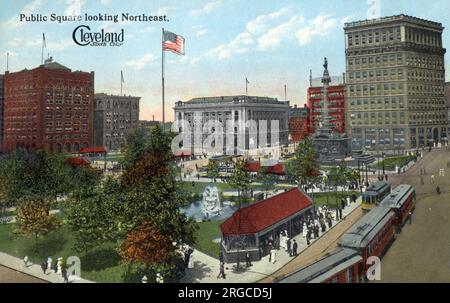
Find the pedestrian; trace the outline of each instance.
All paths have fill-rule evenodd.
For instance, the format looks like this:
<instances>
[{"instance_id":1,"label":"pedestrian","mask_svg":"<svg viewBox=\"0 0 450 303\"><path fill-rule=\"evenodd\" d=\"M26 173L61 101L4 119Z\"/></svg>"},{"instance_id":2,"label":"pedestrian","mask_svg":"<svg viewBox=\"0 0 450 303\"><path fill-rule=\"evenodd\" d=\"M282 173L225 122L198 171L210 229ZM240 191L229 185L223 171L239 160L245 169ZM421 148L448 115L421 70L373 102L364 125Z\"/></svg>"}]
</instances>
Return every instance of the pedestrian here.
<instances>
[{"instance_id":1,"label":"pedestrian","mask_svg":"<svg viewBox=\"0 0 450 303\"><path fill-rule=\"evenodd\" d=\"M291 241L289 238L287 241L287 251L290 257L292 256Z\"/></svg>"},{"instance_id":2,"label":"pedestrian","mask_svg":"<svg viewBox=\"0 0 450 303\"><path fill-rule=\"evenodd\" d=\"M274 247L271 251L271 261L273 265L276 261L276 250Z\"/></svg>"},{"instance_id":3,"label":"pedestrian","mask_svg":"<svg viewBox=\"0 0 450 303\"><path fill-rule=\"evenodd\" d=\"M408 214L409 225L410 224L412 224L412 214L411 210Z\"/></svg>"},{"instance_id":4,"label":"pedestrian","mask_svg":"<svg viewBox=\"0 0 450 303\"><path fill-rule=\"evenodd\" d=\"M52 269L52 258L50 257L48 257L47 262L47 269L49 272L50 273Z\"/></svg>"},{"instance_id":5,"label":"pedestrian","mask_svg":"<svg viewBox=\"0 0 450 303\"><path fill-rule=\"evenodd\" d=\"M431 183L434 184L434 175L431 175Z\"/></svg>"},{"instance_id":6,"label":"pedestrian","mask_svg":"<svg viewBox=\"0 0 450 303\"><path fill-rule=\"evenodd\" d=\"M45 262L44 260L42 264L41 263L41 268L44 274L46 274L47 264L46 260Z\"/></svg>"},{"instance_id":7,"label":"pedestrian","mask_svg":"<svg viewBox=\"0 0 450 303\"><path fill-rule=\"evenodd\" d=\"M248 268L252 266L251 260L251 256L249 252L247 250L245 258L246 260L246 267Z\"/></svg>"},{"instance_id":8,"label":"pedestrian","mask_svg":"<svg viewBox=\"0 0 450 303\"><path fill-rule=\"evenodd\" d=\"M25 256L23 260L24 262L25 267L28 267L28 256Z\"/></svg>"},{"instance_id":9,"label":"pedestrian","mask_svg":"<svg viewBox=\"0 0 450 303\"><path fill-rule=\"evenodd\" d=\"M67 268L64 264L64 267L63 265L61 271L63 279L63 283L69 283L68 279Z\"/></svg>"},{"instance_id":10,"label":"pedestrian","mask_svg":"<svg viewBox=\"0 0 450 303\"><path fill-rule=\"evenodd\" d=\"M224 262L222 262L220 263L219 276L218 274L217 279L224 278L222 279L226 279L225 271Z\"/></svg>"},{"instance_id":11,"label":"pedestrian","mask_svg":"<svg viewBox=\"0 0 450 303\"><path fill-rule=\"evenodd\" d=\"M339 215L341 221L343 217L342 211L343 212L342 208L339 209Z\"/></svg>"},{"instance_id":12,"label":"pedestrian","mask_svg":"<svg viewBox=\"0 0 450 303\"><path fill-rule=\"evenodd\" d=\"M344 209L346 205L346 203L344 199L342 197L341 202L341 209Z\"/></svg>"},{"instance_id":13,"label":"pedestrian","mask_svg":"<svg viewBox=\"0 0 450 303\"><path fill-rule=\"evenodd\" d=\"M293 243L292 252L293 256L297 256L297 253L298 245L295 239L294 238Z\"/></svg>"},{"instance_id":14,"label":"pedestrian","mask_svg":"<svg viewBox=\"0 0 450 303\"><path fill-rule=\"evenodd\" d=\"M310 244L310 237L306 237L306 242L309 247Z\"/></svg>"}]
</instances>

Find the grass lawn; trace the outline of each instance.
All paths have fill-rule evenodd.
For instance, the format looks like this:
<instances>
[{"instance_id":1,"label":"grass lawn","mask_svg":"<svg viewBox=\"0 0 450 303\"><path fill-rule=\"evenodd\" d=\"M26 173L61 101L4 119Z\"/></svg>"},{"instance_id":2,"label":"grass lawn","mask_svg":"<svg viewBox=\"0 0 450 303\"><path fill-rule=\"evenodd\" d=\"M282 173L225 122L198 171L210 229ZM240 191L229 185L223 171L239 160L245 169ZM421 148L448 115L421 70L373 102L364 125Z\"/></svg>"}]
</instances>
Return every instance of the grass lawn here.
<instances>
[{"instance_id":1,"label":"grass lawn","mask_svg":"<svg viewBox=\"0 0 450 303\"><path fill-rule=\"evenodd\" d=\"M326 205L331 208L336 208L336 196L335 192L331 192L329 193L320 193L308 194L313 197L311 198L314 200L314 204L318 206L325 205ZM345 198L352 195L353 193L357 196L361 195L360 194L359 192L353 191L349 191L345 192L338 192L338 202L340 206L340 202L341 198Z\"/></svg>"},{"instance_id":2,"label":"grass lawn","mask_svg":"<svg viewBox=\"0 0 450 303\"><path fill-rule=\"evenodd\" d=\"M66 259L70 256L79 256L81 260L81 276L86 279L99 282L122 282L122 276L125 270L124 266L119 264L120 258L111 243L102 245L93 250L86 253L78 253L73 249L74 239L66 225L59 229L50 233L44 237L36 240L32 237L20 237L15 235L13 231L16 225L12 224L4 224L0 226L0 251L21 258L28 256L29 260L37 264L41 264L50 255L54 261L60 256Z\"/></svg>"},{"instance_id":3,"label":"grass lawn","mask_svg":"<svg viewBox=\"0 0 450 303\"><path fill-rule=\"evenodd\" d=\"M199 229L197 230L196 237L196 244L193 246L200 251L209 255L216 258L219 258L220 250L220 243L214 243L212 240L216 238L221 238L220 225L223 221L210 221L208 222L198 222Z\"/></svg>"},{"instance_id":4,"label":"grass lawn","mask_svg":"<svg viewBox=\"0 0 450 303\"><path fill-rule=\"evenodd\" d=\"M385 165L385 169L390 170L395 170L396 165L400 167L406 165L416 157L412 156L399 156L397 157L393 157L385 158L384 161ZM383 166L382 161L371 166L374 168L381 169Z\"/></svg>"}]
</instances>

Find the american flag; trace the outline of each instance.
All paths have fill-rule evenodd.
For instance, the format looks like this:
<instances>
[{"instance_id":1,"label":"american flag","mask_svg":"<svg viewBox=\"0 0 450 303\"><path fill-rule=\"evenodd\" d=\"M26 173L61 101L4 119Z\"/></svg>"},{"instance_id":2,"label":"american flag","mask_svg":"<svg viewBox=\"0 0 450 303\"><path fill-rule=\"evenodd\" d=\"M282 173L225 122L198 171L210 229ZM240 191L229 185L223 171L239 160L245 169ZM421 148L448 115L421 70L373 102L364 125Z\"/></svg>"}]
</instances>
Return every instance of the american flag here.
<instances>
[{"instance_id":1,"label":"american flag","mask_svg":"<svg viewBox=\"0 0 450 303\"><path fill-rule=\"evenodd\" d=\"M182 36L178 35L175 34L169 31L164 30L163 33L163 40L162 44L164 52L165 51L171 51L179 55L184 55L184 48L185 40Z\"/></svg>"}]
</instances>

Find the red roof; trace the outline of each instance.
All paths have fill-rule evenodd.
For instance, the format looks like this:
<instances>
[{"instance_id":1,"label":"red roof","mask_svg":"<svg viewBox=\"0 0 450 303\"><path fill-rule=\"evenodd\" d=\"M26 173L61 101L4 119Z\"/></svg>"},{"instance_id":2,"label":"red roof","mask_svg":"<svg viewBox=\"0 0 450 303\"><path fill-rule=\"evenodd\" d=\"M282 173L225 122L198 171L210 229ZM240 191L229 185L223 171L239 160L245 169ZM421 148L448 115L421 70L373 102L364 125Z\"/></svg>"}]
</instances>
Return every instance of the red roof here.
<instances>
[{"instance_id":1,"label":"red roof","mask_svg":"<svg viewBox=\"0 0 450 303\"><path fill-rule=\"evenodd\" d=\"M74 166L86 166L90 165L90 162L87 160L81 157L79 158L75 158L71 157L73 158L68 158L66 159L66 163L71 165Z\"/></svg>"},{"instance_id":2,"label":"red roof","mask_svg":"<svg viewBox=\"0 0 450 303\"><path fill-rule=\"evenodd\" d=\"M309 173L309 176L313 177L317 177L322 175L322 174L319 170L315 169L311 169Z\"/></svg>"},{"instance_id":3,"label":"red roof","mask_svg":"<svg viewBox=\"0 0 450 303\"><path fill-rule=\"evenodd\" d=\"M253 162L246 162L244 166L246 170L246 171L251 172L259 172L259 171L261 167L260 162L255 161Z\"/></svg>"},{"instance_id":4,"label":"red roof","mask_svg":"<svg viewBox=\"0 0 450 303\"><path fill-rule=\"evenodd\" d=\"M235 212L233 215L220 225L221 230L224 235L249 234L253 234L262 231L267 228L286 218L290 217L312 205L312 199L297 188L293 188L293 189L243 208ZM240 225L238 223L240 219Z\"/></svg>"},{"instance_id":5,"label":"red roof","mask_svg":"<svg viewBox=\"0 0 450 303\"><path fill-rule=\"evenodd\" d=\"M174 155L174 157L188 157L192 156L192 153L189 151L178 151L180 152L176 152Z\"/></svg>"},{"instance_id":6,"label":"red roof","mask_svg":"<svg viewBox=\"0 0 450 303\"><path fill-rule=\"evenodd\" d=\"M107 151L105 147L93 147L89 148L82 148L78 153L82 154L87 153L91 154L96 153L107 153Z\"/></svg>"},{"instance_id":7,"label":"red roof","mask_svg":"<svg viewBox=\"0 0 450 303\"><path fill-rule=\"evenodd\" d=\"M285 168L283 164L279 163L267 168L266 173L274 174L279 175L285 175Z\"/></svg>"}]
</instances>

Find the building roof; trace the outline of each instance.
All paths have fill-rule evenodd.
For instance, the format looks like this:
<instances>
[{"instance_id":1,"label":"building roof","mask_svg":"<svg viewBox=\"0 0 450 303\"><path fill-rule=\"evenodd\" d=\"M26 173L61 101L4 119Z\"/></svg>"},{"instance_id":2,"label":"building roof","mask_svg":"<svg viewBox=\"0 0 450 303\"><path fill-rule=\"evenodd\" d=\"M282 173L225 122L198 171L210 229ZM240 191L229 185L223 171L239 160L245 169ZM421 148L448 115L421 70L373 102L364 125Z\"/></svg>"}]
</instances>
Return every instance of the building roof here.
<instances>
[{"instance_id":1,"label":"building roof","mask_svg":"<svg viewBox=\"0 0 450 303\"><path fill-rule=\"evenodd\" d=\"M442 30L443 28L442 23L440 23L428 20L410 16L403 14L399 14L401 15L388 16L380 18L373 19L367 20L363 20L345 23L344 29L349 29L367 26L383 24L387 23L403 21L404 22L408 22L425 26L433 27Z\"/></svg>"},{"instance_id":2,"label":"building roof","mask_svg":"<svg viewBox=\"0 0 450 303\"><path fill-rule=\"evenodd\" d=\"M364 216L355 224L343 235L339 241L339 245L345 247L353 248L357 249L366 247L371 240L386 223L393 217L393 213L388 208L380 207L375 207L368 213Z\"/></svg>"},{"instance_id":3,"label":"building roof","mask_svg":"<svg viewBox=\"0 0 450 303\"><path fill-rule=\"evenodd\" d=\"M39 67L43 67L47 69L62 70L72 71L70 69L63 65L55 61L56 62L51 61L53 62L47 62Z\"/></svg>"},{"instance_id":4,"label":"building roof","mask_svg":"<svg viewBox=\"0 0 450 303\"><path fill-rule=\"evenodd\" d=\"M397 186L393 191L380 202L380 205L384 207L393 208L400 208L405 202L410 193L414 192L414 187L410 185L402 184L398 186Z\"/></svg>"},{"instance_id":5,"label":"building roof","mask_svg":"<svg viewBox=\"0 0 450 303\"><path fill-rule=\"evenodd\" d=\"M266 169L266 173L278 175L285 175L285 166L283 164L279 163L278 163L274 165L269 167Z\"/></svg>"},{"instance_id":6,"label":"building roof","mask_svg":"<svg viewBox=\"0 0 450 303\"><path fill-rule=\"evenodd\" d=\"M346 268L359 262L361 262L362 258L356 250L345 248L339 248L334 251L323 258L313 263L306 266L282 279L277 281L277 283L319 283L325 281Z\"/></svg>"},{"instance_id":7,"label":"building roof","mask_svg":"<svg viewBox=\"0 0 450 303\"><path fill-rule=\"evenodd\" d=\"M73 157L71 157L66 159L66 163L71 165L74 166L88 166L90 165L90 161L82 157L77 157L79 158Z\"/></svg>"},{"instance_id":8,"label":"building roof","mask_svg":"<svg viewBox=\"0 0 450 303\"><path fill-rule=\"evenodd\" d=\"M107 153L107 151L106 147L90 147L88 148L83 148L77 153L84 154L88 154L103 153Z\"/></svg>"},{"instance_id":9,"label":"building roof","mask_svg":"<svg viewBox=\"0 0 450 303\"><path fill-rule=\"evenodd\" d=\"M244 167L248 172L259 172L261 167L261 166L260 162L256 161L247 161L249 162L245 162Z\"/></svg>"},{"instance_id":10,"label":"building roof","mask_svg":"<svg viewBox=\"0 0 450 303\"><path fill-rule=\"evenodd\" d=\"M262 201L252 204L237 211L229 218L224 222L220 226L223 235L234 235L253 234L264 230L275 224L300 212L312 206L312 199L302 191L297 188L295 188Z\"/></svg>"}]
</instances>

